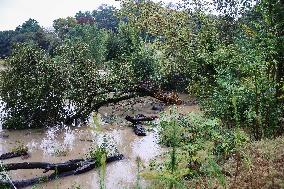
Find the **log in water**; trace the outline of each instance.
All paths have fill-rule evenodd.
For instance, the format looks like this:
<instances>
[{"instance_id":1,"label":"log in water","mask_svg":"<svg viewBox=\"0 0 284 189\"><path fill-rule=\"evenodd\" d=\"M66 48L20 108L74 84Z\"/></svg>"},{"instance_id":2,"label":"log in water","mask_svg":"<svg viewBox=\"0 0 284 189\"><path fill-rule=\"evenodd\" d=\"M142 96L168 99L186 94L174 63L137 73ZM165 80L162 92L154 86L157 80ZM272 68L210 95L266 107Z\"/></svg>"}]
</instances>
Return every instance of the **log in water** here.
<instances>
[{"instance_id":1,"label":"log in water","mask_svg":"<svg viewBox=\"0 0 284 189\"><path fill-rule=\"evenodd\" d=\"M27 156L28 154L28 152L26 151L17 151L15 152L10 152L0 155L0 160L3 160L12 158L16 157Z\"/></svg>"},{"instance_id":2,"label":"log in water","mask_svg":"<svg viewBox=\"0 0 284 189\"><path fill-rule=\"evenodd\" d=\"M61 163L56 163L38 162L34 162L14 163L4 164L3 167L6 171L22 169L43 169L44 174L45 173L51 170L55 171L51 174L43 177L38 177L30 179L22 180L12 181L12 183L8 181L0 181L0 186L7 186L21 188L29 186L40 183L45 182L64 177L72 175L76 175L84 173L89 171L97 167L98 163L93 159L73 159L75 160L71 160ZM107 157L106 162L107 163L123 159L123 155L122 154L118 154L118 155Z\"/></svg>"},{"instance_id":3,"label":"log in water","mask_svg":"<svg viewBox=\"0 0 284 189\"><path fill-rule=\"evenodd\" d=\"M142 114L138 114L134 116L133 117L128 115L125 118L125 119L133 124L133 129L134 133L138 136L146 136L146 131L144 127L142 126L142 122L145 121L152 121L156 119L157 118L159 117L155 116L148 116L148 117Z\"/></svg>"}]
</instances>

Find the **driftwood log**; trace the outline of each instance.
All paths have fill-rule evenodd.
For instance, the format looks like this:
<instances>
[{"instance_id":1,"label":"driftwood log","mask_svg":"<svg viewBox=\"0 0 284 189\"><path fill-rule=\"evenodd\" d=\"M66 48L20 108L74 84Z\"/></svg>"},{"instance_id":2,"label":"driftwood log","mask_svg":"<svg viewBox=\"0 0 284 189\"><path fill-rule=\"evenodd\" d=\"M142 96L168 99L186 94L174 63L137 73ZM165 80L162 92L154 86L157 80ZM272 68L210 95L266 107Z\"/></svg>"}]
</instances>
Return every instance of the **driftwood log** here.
<instances>
[{"instance_id":1,"label":"driftwood log","mask_svg":"<svg viewBox=\"0 0 284 189\"><path fill-rule=\"evenodd\" d=\"M15 170L22 169L43 169L43 173L45 173L51 171L55 171L49 175L23 180L12 181L12 183L8 181L0 181L0 186L8 186L13 189L14 185L17 188L21 188L29 186L40 183L45 182L64 177L72 175L76 175L84 173L93 169L97 167L98 163L93 159L73 159L75 160L71 160L61 163L57 163L35 162L13 163L11 163L2 165L5 171ZM122 154L118 154L118 155L107 157L106 162L107 163L123 159L123 155Z\"/></svg>"},{"instance_id":2,"label":"driftwood log","mask_svg":"<svg viewBox=\"0 0 284 189\"><path fill-rule=\"evenodd\" d=\"M3 160L16 157L27 156L28 154L28 152L26 151L17 151L13 152L10 152L0 155L0 160Z\"/></svg>"},{"instance_id":3,"label":"driftwood log","mask_svg":"<svg viewBox=\"0 0 284 189\"><path fill-rule=\"evenodd\" d=\"M134 133L139 136L146 136L146 131L144 127L142 126L142 122L145 121L152 121L156 119L157 118L159 117L155 116L148 116L148 117L142 114L137 114L137 115L133 117L128 115L125 118L125 119L133 124L132 126L133 128Z\"/></svg>"}]
</instances>

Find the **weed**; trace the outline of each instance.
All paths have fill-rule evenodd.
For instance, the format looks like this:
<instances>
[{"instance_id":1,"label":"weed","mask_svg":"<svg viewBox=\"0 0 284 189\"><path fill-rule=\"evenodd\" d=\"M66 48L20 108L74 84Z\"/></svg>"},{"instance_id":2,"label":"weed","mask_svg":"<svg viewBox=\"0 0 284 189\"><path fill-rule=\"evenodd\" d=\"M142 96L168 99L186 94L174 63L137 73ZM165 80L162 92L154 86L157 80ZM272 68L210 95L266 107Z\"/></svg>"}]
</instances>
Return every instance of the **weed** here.
<instances>
[{"instance_id":1,"label":"weed","mask_svg":"<svg viewBox=\"0 0 284 189\"><path fill-rule=\"evenodd\" d=\"M213 188L217 185L226 188L226 178L221 166L223 161L239 153L240 149L250 140L241 129L231 130L224 128L219 120L206 118L202 113L191 113L185 116L178 114L175 110L171 110L169 114L162 114L161 116L159 128L160 134L160 142L171 148L164 156L167 160L161 163L152 164L152 168L150 172L142 174L146 178L155 181L155 186L163 186L167 188L185 188L188 184L192 185L194 182L205 186L205 188ZM205 179L206 183L200 181Z\"/></svg>"},{"instance_id":2,"label":"weed","mask_svg":"<svg viewBox=\"0 0 284 189\"><path fill-rule=\"evenodd\" d=\"M27 153L28 151L28 147L24 145L21 141L16 141L16 145L11 149L12 152L17 153Z\"/></svg>"}]
</instances>

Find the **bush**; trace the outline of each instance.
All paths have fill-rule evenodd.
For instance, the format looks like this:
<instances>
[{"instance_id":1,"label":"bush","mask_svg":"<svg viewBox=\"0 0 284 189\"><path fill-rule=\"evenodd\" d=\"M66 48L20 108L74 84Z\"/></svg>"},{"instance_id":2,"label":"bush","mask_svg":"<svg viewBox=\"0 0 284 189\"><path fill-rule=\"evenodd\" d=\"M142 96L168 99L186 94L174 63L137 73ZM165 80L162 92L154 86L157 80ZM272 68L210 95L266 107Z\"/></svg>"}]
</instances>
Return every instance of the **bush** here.
<instances>
[{"instance_id":1,"label":"bush","mask_svg":"<svg viewBox=\"0 0 284 189\"><path fill-rule=\"evenodd\" d=\"M228 129L222 125L220 120L216 118L212 119L208 118L201 113L190 113L184 116L176 113L173 113L169 115L165 114L161 119L160 123L161 127L161 134L160 132L161 143L171 147L174 145L178 147L184 148L184 150L188 152L189 157L194 162L198 151L213 147L209 149L216 158L224 158L228 157L237 151L239 146L243 145L248 139L244 132L240 130L235 130Z\"/></svg>"},{"instance_id":2,"label":"bush","mask_svg":"<svg viewBox=\"0 0 284 189\"><path fill-rule=\"evenodd\" d=\"M200 96L206 97L201 100L204 109L212 116L220 118L228 127L241 127L246 129L255 139L259 139L276 135L280 133L280 125L281 109L281 105L277 103L276 92L276 83L271 74L272 62L266 60L266 54L264 54L262 50L255 49L250 45L244 46L242 42L240 45L233 45L221 48L214 53L213 60L216 73L214 76L214 82L211 86L209 82L204 85L209 87L206 95L203 91Z\"/></svg>"},{"instance_id":3,"label":"bush","mask_svg":"<svg viewBox=\"0 0 284 189\"><path fill-rule=\"evenodd\" d=\"M160 125L160 142L170 148L166 155L166 159L165 163L153 164L156 171L142 174L147 178L158 181L158 185L171 188L178 188L185 187L187 181L205 176L208 180L213 179L217 179L221 185L225 186L225 179L220 167L225 160L237 153L238 153L242 146L250 140L245 133L238 129L233 131L222 126L219 119L209 119L200 113L191 113L187 115L181 115L174 112L170 114L165 114L161 116Z\"/></svg>"}]
</instances>

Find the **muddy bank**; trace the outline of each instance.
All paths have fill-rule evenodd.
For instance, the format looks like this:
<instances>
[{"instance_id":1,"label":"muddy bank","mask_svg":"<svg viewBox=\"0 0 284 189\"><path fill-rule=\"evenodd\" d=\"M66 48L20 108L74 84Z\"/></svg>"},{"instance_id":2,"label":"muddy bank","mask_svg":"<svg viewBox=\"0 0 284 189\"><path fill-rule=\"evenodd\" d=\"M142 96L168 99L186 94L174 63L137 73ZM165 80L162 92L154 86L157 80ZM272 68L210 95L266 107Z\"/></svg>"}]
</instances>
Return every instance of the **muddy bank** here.
<instances>
[{"instance_id":1,"label":"muddy bank","mask_svg":"<svg viewBox=\"0 0 284 189\"><path fill-rule=\"evenodd\" d=\"M63 162L70 159L83 158L88 151L90 147L95 146L103 142L103 140L107 140L116 145L119 152L126 156L123 160L109 164L106 168L106 178L105 183L107 189L118 188L130 188L135 186L137 171L136 158L140 157L145 166L153 158L162 153L165 149L158 144L158 136L157 131L153 128L146 126L147 136L139 137L134 134L130 123L124 119L126 115L131 115L142 114L151 116L158 115L160 111L153 108L154 105L163 107L165 111L169 111L169 107L150 97L142 97L120 102L118 104L100 108L99 115L95 120L91 117L88 124L75 127L58 126L50 129L45 129L14 131L1 130L1 135L7 137L0 137L0 154L5 153L15 146L21 143L28 146L30 157L24 160L20 157L7 160L4 160L4 163L20 162L27 162L40 161L54 163ZM40 184L39 186L47 189L62 188L72 188L72 186L79 186L86 189L99 188L99 170L93 170L84 174L76 176L72 176L46 183ZM43 175L42 170L17 170L9 173L12 179L25 179ZM182 105L177 106L179 113L185 113L198 110L198 106L194 105L187 101L187 95L180 95L184 102ZM142 179L141 184L144 186L148 183ZM99 127L95 126L99 123Z\"/></svg>"}]
</instances>

